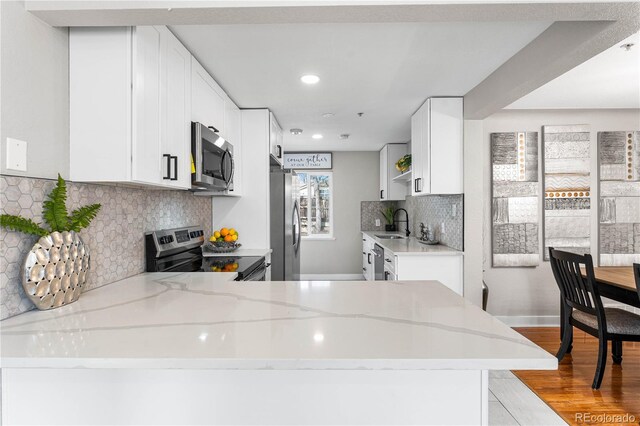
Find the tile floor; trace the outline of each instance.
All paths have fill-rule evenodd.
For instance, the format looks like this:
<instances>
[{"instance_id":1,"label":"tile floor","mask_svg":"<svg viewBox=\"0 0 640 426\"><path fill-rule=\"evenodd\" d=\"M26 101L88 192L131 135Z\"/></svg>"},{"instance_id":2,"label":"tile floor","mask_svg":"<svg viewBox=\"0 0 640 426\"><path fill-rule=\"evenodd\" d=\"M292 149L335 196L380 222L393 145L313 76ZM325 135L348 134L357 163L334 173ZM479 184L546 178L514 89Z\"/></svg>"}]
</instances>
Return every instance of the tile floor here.
<instances>
[{"instance_id":1,"label":"tile floor","mask_svg":"<svg viewBox=\"0 0 640 426\"><path fill-rule=\"evenodd\" d=\"M550 426L567 424L561 418L510 371L491 371L489 377L489 425L493 426L520 425L541 425Z\"/></svg>"}]
</instances>

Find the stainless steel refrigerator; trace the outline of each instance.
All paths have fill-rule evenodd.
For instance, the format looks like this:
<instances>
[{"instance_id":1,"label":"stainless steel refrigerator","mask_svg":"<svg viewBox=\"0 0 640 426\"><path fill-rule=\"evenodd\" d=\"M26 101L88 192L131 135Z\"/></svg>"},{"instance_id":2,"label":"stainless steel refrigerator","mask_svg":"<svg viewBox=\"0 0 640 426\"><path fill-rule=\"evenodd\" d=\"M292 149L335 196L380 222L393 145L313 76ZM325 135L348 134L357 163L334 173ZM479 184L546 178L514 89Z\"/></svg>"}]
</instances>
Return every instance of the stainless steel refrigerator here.
<instances>
[{"instance_id":1,"label":"stainless steel refrigerator","mask_svg":"<svg viewBox=\"0 0 640 426\"><path fill-rule=\"evenodd\" d=\"M282 170L275 168L270 175L270 206L271 246L272 250L271 259L271 281L295 281L300 279L300 249L301 235L300 216L297 193L293 180L294 172Z\"/></svg>"}]
</instances>

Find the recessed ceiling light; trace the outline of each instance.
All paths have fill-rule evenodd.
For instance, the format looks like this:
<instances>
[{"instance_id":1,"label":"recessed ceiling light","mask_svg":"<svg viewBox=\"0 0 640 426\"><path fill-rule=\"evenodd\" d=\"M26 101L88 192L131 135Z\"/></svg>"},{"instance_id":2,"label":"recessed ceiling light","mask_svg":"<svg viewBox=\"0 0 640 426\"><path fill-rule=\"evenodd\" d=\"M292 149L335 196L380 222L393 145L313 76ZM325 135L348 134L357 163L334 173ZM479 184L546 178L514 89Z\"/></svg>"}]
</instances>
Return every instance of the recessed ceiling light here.
<instances>
[{"instance_id":1,"label":"recessed ceiling light","mask_svg":"<svg viewBox=\"0 0 640 426\"><path fill-rule=\"evenodd\" d=\"M289 130L292 135L299 135L303 133L303 130L298 128L293 128Z\"/></svg>"},{"instance_id":2,"label":"recessed ceiling light","mask_svg":"<svg viewBox=\"0 0 640 426\"><path fill-rule=\"evenodd\" d=\"M323 137L323 135L321 134L313 134L312 137L314 139L322 139Z\"/></svg>"},{"instance_id":3,"label":"recessed ceiling light","mask_svg":"<svg viewBox=\"0 0 640 426\"><path fill-rule=\"evenodd\" d=\"M326 118L330 118L334 116L335 116L335 114L330 112L328 112L321 115L323 116L321 117Z\"/></svg>"},{"instance_id":4,"label":"recessed ceiling light","mask_svg":"<svg viewBox=\"0 0 640 426\"><path fill-rule=\"evenodd\" d=\"M304 75L300 78L302 82L309 85L318 83L320 79L317 75L307 74L309 75Z\"/></svg>"}]
</instances>

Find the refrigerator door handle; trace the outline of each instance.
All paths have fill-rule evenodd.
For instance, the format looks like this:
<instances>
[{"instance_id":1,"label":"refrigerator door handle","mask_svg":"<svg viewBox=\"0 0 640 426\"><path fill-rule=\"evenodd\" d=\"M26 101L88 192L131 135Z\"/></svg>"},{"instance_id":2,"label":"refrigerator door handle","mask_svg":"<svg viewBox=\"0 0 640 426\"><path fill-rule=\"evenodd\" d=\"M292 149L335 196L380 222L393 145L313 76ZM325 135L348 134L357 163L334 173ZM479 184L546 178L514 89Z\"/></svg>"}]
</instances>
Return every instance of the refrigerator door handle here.
<instances>
[{"instance_id":1,"label":"refrigerator door handle","mask_svg":"<svg viewBox=\"0 0 640 426\"><path fill-rule=\"evenodd\" d=\"M293 240L294 250L296 254L298 253L301 239L301 231L300 233L301 225L300 216L298 206L298 202L294 200L294 205L292 214L293 216L292 224L293 228Z\"/></svg>"}]
</instances>

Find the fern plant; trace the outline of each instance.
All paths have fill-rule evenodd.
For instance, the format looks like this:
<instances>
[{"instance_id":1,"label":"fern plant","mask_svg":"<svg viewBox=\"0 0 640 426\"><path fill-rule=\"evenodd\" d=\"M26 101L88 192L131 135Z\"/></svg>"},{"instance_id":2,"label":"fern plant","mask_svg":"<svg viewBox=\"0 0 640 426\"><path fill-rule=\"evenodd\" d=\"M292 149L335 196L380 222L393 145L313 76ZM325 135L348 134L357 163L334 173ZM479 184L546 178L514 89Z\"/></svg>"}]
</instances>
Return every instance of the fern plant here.
<instances>
[{"instance_id":1,"label":"fern plant","mask_svg":"<svg viewBox=\"0 0 640 426\"><path fill-rule=\"evenodd\" d=\"M66 204L67 196L66 183L62 177L58 174L57 184L49 194L43 204L43 217L49 229L44 228L41 224L35 223L33 220L14 215L4 214L0 215L0 226L6 229L39 236L43 236L56 231L60 232L65 231L74 231L78 232L82 229L86 228L95 217L101 208L101 204L93 204L81 207L68 214Z\"/></svg>"}]
</instances>

